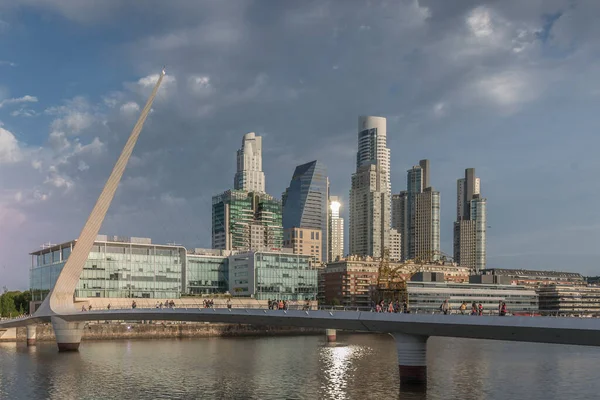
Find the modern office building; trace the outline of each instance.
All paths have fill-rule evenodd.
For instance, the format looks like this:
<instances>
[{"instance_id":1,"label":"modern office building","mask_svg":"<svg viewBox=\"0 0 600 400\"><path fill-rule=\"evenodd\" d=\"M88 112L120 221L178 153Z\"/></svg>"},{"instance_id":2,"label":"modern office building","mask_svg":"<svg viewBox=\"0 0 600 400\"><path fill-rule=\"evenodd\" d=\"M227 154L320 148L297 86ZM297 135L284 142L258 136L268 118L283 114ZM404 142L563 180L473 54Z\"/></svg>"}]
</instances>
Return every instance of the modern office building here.
<instances>
[{"instance_id":1,"label":"modern office building","mask_svg":"<svg viewBox=\"0 0 600 400\"><path fill-rule=\"evenodd\" d=\"M386 118L374 116L360 116L358 123L358 140L357 163L357 171L361 166L375 165L379 165L383 181L389 196L391 196L390 165L390 150L387 146L387 123Z\"/></svg>"},{"instance_id":2,"label":"modern office building","mask_svg":"<svg viewBox=\"0 0 600 400\"><path fill-rule=\"evenodd\" d=\"M322 263L327 261L328 234L328 220L329 182L327 177L326 168L318 161L313 161L296 167L289 186L283 194L282 198L283 214L283 228L287 230L294 228L304 228L314 230L321 230L319 235L321 241L319 255L320 253Z\"/></svg>"},{"instance_id":3,"label":"modern office building","mask_svg":"<svg viewBox=\"0 0 600 400\"><path fill-rule=\"evenodd\" d=\"M329 205L329 224L328 247L328 262L332 262L343 257L344 255L344 220L340 216L341 203L339 197L331 195Z\"/></svg>"},{"instance_id":4,"label":"modern office building","mask_svg":"<svg viewBox=\"0 0 600 400\"><path fill-rule=\"evenodd\" d=\"M414 259L437 260L440 254L440 193L430 186L429 172L430 168L429 160L421 160L418 165L407 171L407 189L392 197L392 227L400 232L402 245L402 260Z\"/></svg>"},{"instance_id":5,"label":"modern office building","mask_svg":"<svg viewBox=\"0 0 600 400\"><path fill-rule=\"evenodd\" d=\"M253 131L244 135L241 148L237 152L237 171L234 178L234 189L250 192L265 193L265 176L262 170L262 137L257 136Z\"/></svg>"},{"instance_id":6,"label":"modern office building","mask_svg":"<svg viewBox=\"0 0 600 400\"><path fill-rule=\"evenodd\" d=\"M312 257L307 255L266 252L252 252L234 254L229 257L229 282L231 295L235 296L252 297L259 300L273 299L294 301L315 300L318 292L317 269L311 266Z\"/></svg>"},{"instance_id":7,"label":"modern office building","mask_svg":"<svg viewBox=\"0 0 600 400\"><path fill-rule=\"evenodd\" d=\"M539 298L539 306L540 312L544 315L571 315L584 316L593 315L597 317L600 313L600 287L596 286L572 285L562 285L550 284L552 285L540 286L536 288Z\"/></svg>"},{"instance_id":8,"label":"modern office building","mask_svg":"<svg viewBox=\"0 0 600 400\"><path fill-rule=\"evenodd\" d=\"M294 254L299 254L311 256L314 265L321 265L322 261L322 243L321 230L319 229L301 228L291 227L293 228L284 229L284 248L291 248Z\"/></svg>"},{"instance_id":9,"label":"modern office building","mask_svg":"<svg viewBox=\"0 0 600 400\"><path fill-rule=\"evenodd\" d=\"M147 298L168 299L180 297L183 289L183 274L186 258L186 249L180 246L152 244L150 238L142 238L99 235L90 253L75 292L75 297L136 298ZM77 241L73 240L62 244L52 245L31 253L32 261L30 272L30 285L33 301L42 301L54 285L64 265Z\"/></svg>"},{"instance_id":10,"label":"modern office building","mask_svg":"<svg viewBox=\"0 0 600 400\"><path fill-rule=\"evenodd\" d=\"M238 190L229 190L212 198L212 248L218 249L246 251L251 250L277 250L282 248L283 243L282 210L280 201L265 193L255 193Z\"/></svg>"},{"instance_id":11,"label":"modern office building","mask_svg":"<svg viewBox=\"0 0 600 400\"><path fill-rule=\"evenodd\" d=\"M418 282L410 281L407 288L408 292L409 306L411 312L435 313L439 312L440 307L444 300L448 300L452 313L460 313L460 306L464 301L467 305L466 314L471 310L471 303L482 304L485 314L497 314L500 302L506 303L508 313L533 313L538 311L538 297L535 290L523 286L509 285L501 285L471 284L448 282Z\"/></svg>"},{"instance_id":12,"label":"modern office building","mask_svg":"<svg viewBox=\"0 0 600 400\"><path fill-rule=\"evenodd\" d=\"M457 219L454 225L454 260L462 265L478 271L482 270L486 268L486 234L487 222L486 199L481 197L480 192L480 178L476 177L474 168L469 168L465 170L465 178L462 178L457 181Z\"/></svg>"},{"instance_id":13,"label":"modern office building","mask_svg":"<svg viewBox=\"0 0 600 400\"><path fill-rule=\"evenodd\" d=\"M222 250L196 248L192 250L188 250L186 256L186 261L182 280L183 284L182 294L186 295L199 295L220 294L228 292L229 288L228 254L232 253Z\"/></svg>"}]
</instances>

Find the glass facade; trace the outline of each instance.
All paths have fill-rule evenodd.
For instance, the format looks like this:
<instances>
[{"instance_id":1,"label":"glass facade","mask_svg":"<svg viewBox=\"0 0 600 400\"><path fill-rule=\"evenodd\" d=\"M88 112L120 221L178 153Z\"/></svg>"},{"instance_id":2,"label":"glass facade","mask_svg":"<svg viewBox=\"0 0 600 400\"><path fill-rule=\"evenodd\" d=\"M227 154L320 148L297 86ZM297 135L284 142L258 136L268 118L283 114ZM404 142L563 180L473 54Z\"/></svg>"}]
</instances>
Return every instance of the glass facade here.
<instances>
[{"instance_id":1,"label":"glass facade","mask_svg":"<svg viewBox=\"0 0 600 400\"><path fill-rule=\"evenodd\" d=\"M247 253L231 256L229 267L230 291L233 296L250 296L260 300L275 299L297 301L302 301L306 299L315 300L318 292L317 274L318 270L311 267L311 257L306 255L262 252L251 252Z\"/></svg>"},{"instance_id":2,"label":"glass facade","mask_svg":"<svg viewBox=\"0 0 600 400\"><path fill-rule=\"evenodd\" d=\"M313 161L296 167L290 185L283 194L283 229L300 228L318 229L322 231L321 240L321 261L326 263L327 259L328 237L328 224L327 220L328 212L328 204L329 186L326 169L321 162Z\"/></svg>"},{"instance_id":3,"label":"glass facade","mask_svg":"<svg viewBox=\"0 0 600 400\"><path fill-rule=\"evenodd\" d=\"M182 272L185 262L185 251L184 247L151 245L117 242L96 242L91 251L85 265L75 292L75 297L138 298L179 298L182 291ZM36 252L32 254L33 259L30 274L30 284L34 302L43 300L55 283L76 242L74 241Z\"/></svg>"},{"instance_id":4,"label":"glass facade","mask_svg":"<svg viewBox=\"0 0 600 400\"><path fill-rule=\"evenodd\" d=\"M408 282L409 307L414 310L429 312L439 312L440 306L444 300L448 300L453 313L459 312L460 304L467 302L467 314L473 302L481 303L486 313L491 312L498 312L499 301L505 302L509 313L538 311L538 297L535 291L522 286L448 283L418 282Z\"/></svg>"},{"instance_id":5,"label":"glass facade","mask_svg":"<svg viewBox=\"0 0 600 400\"><path fill-rule=\"evenodd\" d=\"M185 293L191 295L226 293L229 290L229 283L228 258L224 256L194 255L188 254L186 264Z\"/></svg>"},{"instance_id":6,"label":"glass facade","mask_svg":"<svg viewBox=\"0 0 600 400\"><path fill-rule=\"evenodd\" d=\"M263 249L281 249L283 243L282 210L281 202L264 193L251 193L239 190L229 190L221 194L213 197L212 206L212 248L217 249L238 250ZM251 230L253 226L255 230L261 228L261 236Z\"/></svg>"}]
</instances>

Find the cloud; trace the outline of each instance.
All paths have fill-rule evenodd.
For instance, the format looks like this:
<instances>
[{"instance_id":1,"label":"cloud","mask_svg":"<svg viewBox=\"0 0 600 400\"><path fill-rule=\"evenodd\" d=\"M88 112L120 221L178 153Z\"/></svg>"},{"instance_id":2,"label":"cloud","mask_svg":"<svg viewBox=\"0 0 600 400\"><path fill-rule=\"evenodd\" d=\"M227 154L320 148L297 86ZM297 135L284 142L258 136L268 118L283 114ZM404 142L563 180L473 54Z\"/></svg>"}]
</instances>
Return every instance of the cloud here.
<instances>
[{"instance_id":1,"label":"cloud","mask_svg":"<svg viewBox=\"0 0 600 400\"><path fill-rule=\"evenodd\" d=\"M18 142L14 135L9 131L1 127L0 128L0 164L19 162L22 158L22 153Z\"/></svg>"},{"instance_id":2,"label":"cloud","mask_svg":"<svg viewBox=\"0 0 600 400\"><path fill-rule=\"evenodd\" d=\"M131 101L121 105L120 110L122 114L130 116L136 114L140 109L139 105L135 102Z\"/></svg>"},{"instance_id":3,"label":"cloud","mask_svg":"<svg viewBox=\"0 0 600 400\"><path fill-rule=\"evenodd\" d=\"M19 104L20 103L36 102L38 101L37 97L28 95L18 98L13 98L7 99L0 101L0 108L1 108L7 105Z\"/></svg>"},{"instance_id":4,"label":"cloud","mask_svg":"<svg viewBox=\"0 0 600 400\"><path fill-rule=\"evenodd\" d=\"M0 60L0 66L6 66L15 67L19 64L17 64L13 62L4 60Z\"/></svg>"},{"instance_id":5,"label":"cloud","mask_svg":"<svg viewBox=\"0 0 600 400\"><path fill-rule=\"evenodd\" d=\"M10 115L14 117L24 117L28 118L37 116L38 114L37 112L31 109L25 108L21 108L19 109L11 112Z\"/></svg>"}]
</instances>

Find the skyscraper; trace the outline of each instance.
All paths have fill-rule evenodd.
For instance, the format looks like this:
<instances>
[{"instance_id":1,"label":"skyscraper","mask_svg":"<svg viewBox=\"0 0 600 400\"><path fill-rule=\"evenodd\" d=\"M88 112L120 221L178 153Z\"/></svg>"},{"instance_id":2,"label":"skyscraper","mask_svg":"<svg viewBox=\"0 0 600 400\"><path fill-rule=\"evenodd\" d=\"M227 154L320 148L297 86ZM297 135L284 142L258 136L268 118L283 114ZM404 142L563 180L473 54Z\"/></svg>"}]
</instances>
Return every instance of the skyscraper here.
<instances>
[{"instance_id":1,"label":"skyscraper","mask_svg":"<svg viewBox=\"0 0 600 400\"><path fill-rule=\"evenodd\" d=\"M359 117L358 132L357 170L352 176L352 183L350 193L350 238L349 249L351 255L357 255L379 257L384 256L384 249L388 249L390 254L397 254L399 249L389 249L398 240L390 241L391 205L390 172L390 152L386 144L386 119L381 117Z\"/></svg>"},{"instance_id":2,"label":"skyscraper","mask_svg":"<svg viewBox=\"0 0 600 400\"><path fill-rule=\"evenodd\" d=\"M332 262L344 256L344 220L340 216L340 212L341 204L340 199L336 196L331 196L329 204L329 222L328 245L328 262Z\"/></svg>"},{"instance_id":3,"label":"skyscraper","mask_svg":"<svg viewBox=\"0 0 600 400\"><path fill-rule=\"evenodd\" d=\"M438 259L440 254L440 193L430 186L429 173L430 167L429 160L421 160L418 165L407 171L407 189L392 197L392 205L393 213L392 226L401 233L402 257L405 260L419 258L430 260Z\"/></svg>"},{"instance_id":4,"label":"skyscraper","mask_svg":"<svg viewBox=\"0 0 600 400\"><path fill-rule=\"evenodd\" d=\"M252 250L277 250L282 248L283 244L282 214L280 201L265 193L251 193L240 190L229 190L212 198L212 248L216 249L237 250L247 251Z\"/></svg>"},{"instance_id":5,"label":"skyscraper","mask_svg":"<svg viewBox=\"0 0 600 400\"><path fill-rule=\"evenodd\" d=\"M237 171L234 178L234 188L237 190L243 190L248 192L265 193L265 176L262 170L262 137L257 136L253 131L244 135L241 148L237 152Z\"/></svg>"},{"instance_id":6,"label":"skyscraper","mask_svg":"<svg viewBox=\"0 0 600 400\"><path fill-rule=\"evenodd\" d=\"M288 230L295 228L300 228L319 229L321 232L320 236L321 240L320 251L321 259L322 263L327 261L328 233L328 207L329 183L326 170L323 164L316 160L296 167L289 186L283 194L282 198L283 210L283 229Z\"/></svg>"},{"instance_id":7,"label":"skyscraper","mask_svg":"<svg viewBox=\"0 0 600 400\"><path fill-rule=\"evenodd\" d=\"M282 210L282 205L280 201L265 193L265 179L262 170L262 138L252 132L244 135L241 149L237 151L237 171L234 178L234 190L229 190L212 197L212 247L216 249L237 250L274 250L281 249L283 245Z\"/></svg>"},{"instance_id":8,"label":"skyscraper","mask_svg":"<svg viewBox=\"0 0 600 400\"><path fill-rule=\"evenodd\" d=\"M462 266L472 268L478 271L486 268L486 199L481 197L480 192L480 178L476 177L474 168L469 168L465 170L465 178L457 179L457 219L454 225L454 260Z\"/></svg>"}]
</instances>

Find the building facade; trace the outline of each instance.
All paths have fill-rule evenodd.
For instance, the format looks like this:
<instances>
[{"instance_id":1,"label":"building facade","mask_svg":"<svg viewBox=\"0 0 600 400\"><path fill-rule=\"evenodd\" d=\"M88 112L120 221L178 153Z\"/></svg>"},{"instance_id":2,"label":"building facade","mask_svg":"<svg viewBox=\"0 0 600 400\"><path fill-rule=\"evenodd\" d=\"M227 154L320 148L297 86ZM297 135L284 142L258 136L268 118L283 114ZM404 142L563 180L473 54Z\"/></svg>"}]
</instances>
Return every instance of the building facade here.
<instances>
[{"instance_id":1,"label":"building facade","mask_svg":"<svg viewBox=\"0 0 600 400\"><path fill-rule=\"evenodd\" d=\"M282 209L280 201L265 193L251 193L239 190L229 190L212 198L212 248L218 249L246 251L251 250L277 250L283 247Z\"/></svg>"},{"instance_id":2,"label":"building facade","mask_svg":"<svg viewBox=\"0 0 600 400\"><path fill-rule=\"evenodd\" d=\"M244 135L241 148L237 152L237 170L234 179L234 189L250 192L265 193L265 176L262 170L262 137L257 136L253 131Z\"/></svg>"},{"instance_id":3,"label":"building facade","mask_svg":"<svg viewBox=\"0 0 600 400\"><path fill-rule=\"evenodd\" d=\"M505 302L509 313L532 313L538 311L538 297L535 290L522 286L510 285L497 285L471 284L448 282L408 282L408 291L409 307L412 312L437 313L442 303L447 299L452 313L460 313L460 306L464 301L467 305L466 314L471 310L471 303L482 304L484 313L497 314L500 302Z\"/></svg>"},{"instance_id":4,"label":"building facade","mask_svg":"<svg viewBox=\"0 0 600 400\"><path fill-rule=\"evenodd\" d=\"M312 257L307 255L265 252L248 252L233 255L229 257L229 274L230 292L232 296L252 297L259 300L266 300L270 299L294 301L316 300L318 290L317 269L311 266Z\"/></svg>"},{"instance_id":5,"label":"building facade","mask_svg":"<svg viewBox=\"0 0 600 400\"><path fill-rule=\"evenodd\" d=\"M539 304L540 312L544 315L570 315L585 316L592 315L596 316L600 315L600 287L596 286L572 285L562 285L550 284L552 285L540 286L536 288L539 298Z\"/></svg>"},{"instance_id":6,"label":"building facade","mask_svg":"<svg viewBox=\"0 0 600 400\"><path fill-rule=\"evenodd\" d=\"M320 265L322 261L322 249L321 247L322 243L321 230L319 229L300 228L292 227L293 228L284 229L284 248L291 248L294 254L299 254L311 256L314 265Z\"/></svg>"},{"instance_id":7,"label":"building facade","mask_svg":"<svg viewBox=\"0 0 600 400\"><path fill-rule=\"evenodd\" d=\"M476 177L474 168L465 169L465 178L462 178L457 181L457 219L454 225L454 260L462 265L478 271L482 270L486 268L487 200L480 195L480 178Z\"/></svg>"},{"instance_id":8,"label":"building facade","mask_svg":"<svg viewBox=\"0 0 600 400\"><path fill-rule=\"evenodd\" d=\"M512 285L521 285L529 287L534 287L551 285L562 286L562 285L569 286L573 285L580 286L586 286L585 278L580 273L569 272L538 270L511 269L490 268L479 272L483 275L490 275L509 278L508 279Z\"/></svg>"},{"instance_id":9,"label":"building facade","mask_svg":"<svg viewBox=\"0 0 600 400\"><path fill-rule=\"evenodd\" d=\"M230 252L221 250L207 249L195 249L187 251L183 279L183 289L182 293L185 295L201 295L222 294L228 292L229 288L229 272L228 267L229 261L228 256Z\"/></svg>"},{"instance_id":10,"label":"building facade","mask_svg":"<svg viewBox=\"0 0 600 400\"><path fill-rule=\"evenodd\" d=\"M282 198L283 214L283 229L299 228L316 229L321 230L319 235L321 241L319 255L320 253L322 262L327 262L328 234L329 229L328 222L329 182L327 177L326 168L318 161L313 161L296 167L289 186L283 194Z\"/></svg>"},{"instance_id":11,"label":"building facade","mask_svg":"<svg viewBox=\"0 0 600 400\"><path fill-rule=\"evenodd\" d=\"M75 292L75 297L136 298L147 298L168 299L180 297L183 289L183 272L185 268L186 250L182 246L152 244L150 238L142 238L99 235L88 257ZM54 285L77 241L73 241L51 246L31 253L32 261L30 272L30 285L33 301L42 301Z\"/></svg>"},{"instance_id":12,"label":"building facade","mask_svg":"<svg viewBox=\"0 0 600 400\"><path fill-rule=\"evenodd\" d=\"M390 151L387 145L386 118L367 116L358 118L358 143L356 172L352 176L352 181L349 198L350 208L349 251L351 255L382 257L385 249L389 249L390 244L391 214L390 156Z\"/></svg>"},{"instance_id":13,"label":"building facade","mask_svg":"<svg viewBox=\"0 0 600 400\"><path fill-rule=\"evenodd\" d=\"M329 217L328 215L329 223L328 248L328 262L336 261L344 256L344 220L340 216L341 203L339 197L335 196L331 196L329 206Z\"/></svg>"},{"instance_id":14,"label":"building facade","mask_svg":"<svg viewBox=\"0 0 600 400\"><path fill-rule=\"evenodd\" d=\"M392 227L401 234L402 248L401 255L403 260L417 259L438 260L440 253L440 193L431 187L429 176L430 165L429 160L421 160L418 165L407 171L407 189L392 197Z\"/></svg>"}]
</instances>

